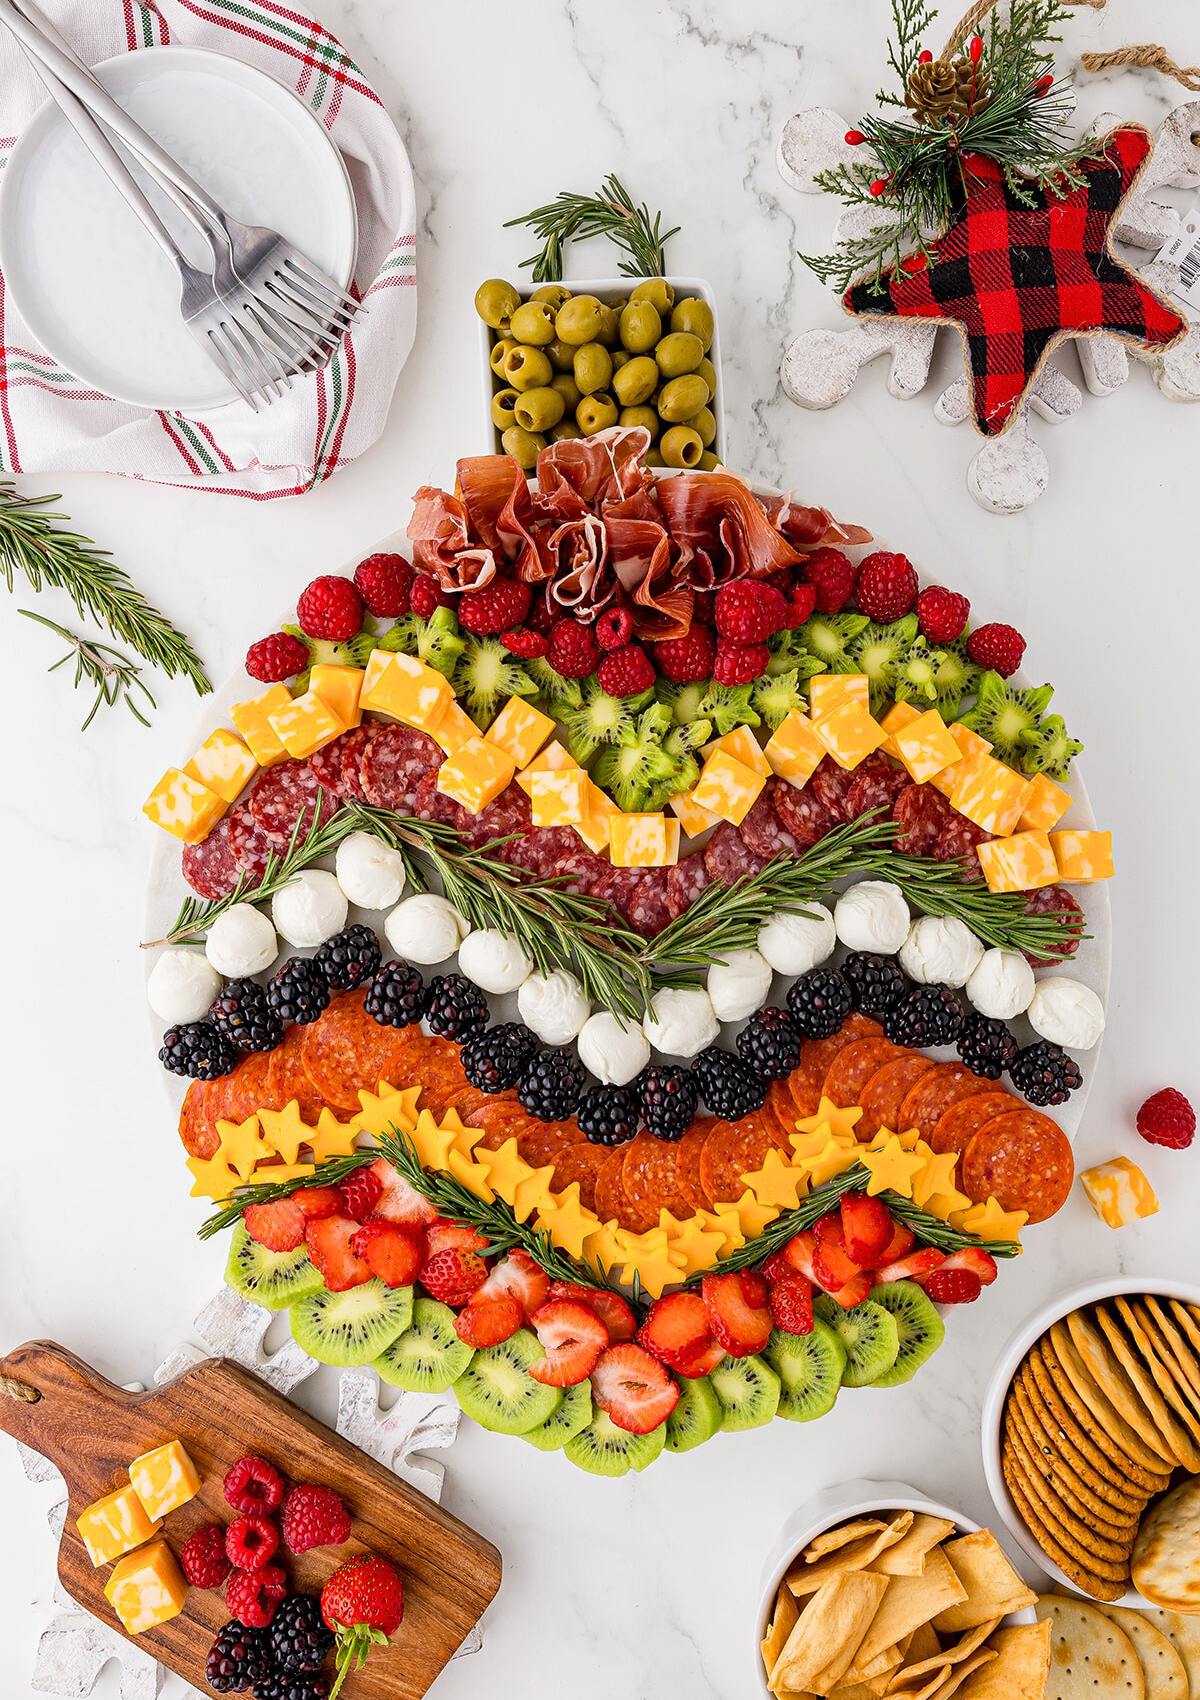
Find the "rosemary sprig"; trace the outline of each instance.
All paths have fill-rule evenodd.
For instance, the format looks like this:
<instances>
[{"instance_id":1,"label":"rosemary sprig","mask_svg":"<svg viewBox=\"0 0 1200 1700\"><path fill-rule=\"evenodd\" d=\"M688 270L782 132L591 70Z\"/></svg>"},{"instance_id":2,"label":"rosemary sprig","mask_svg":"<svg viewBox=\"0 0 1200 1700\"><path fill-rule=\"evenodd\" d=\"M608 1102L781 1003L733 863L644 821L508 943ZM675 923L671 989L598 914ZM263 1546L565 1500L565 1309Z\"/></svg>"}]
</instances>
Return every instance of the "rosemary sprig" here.
<instances>
[{"instance_id":1,"label":"rosemary sprig","mask_svg":"<svg viewBox=\"0 0 1200 1700\"><path fill-rule=\"evenodd\" d=\"M150 724L138 703L138 696L144 698L152 710L156 705L153 696L141 678L141 668L116 649L97 640L85 639L47 617L27 609L18 609L19 614L42 625L60 637L67 645L67 651L46 669L52 673L74 659L74 688L86 682L96 693L91 707L81 725L81 730L87 730L101 706L113 706L122 700L137 720L146 727Z\"/></svg>"},{"instance_id":2,"label":"rosemary sprig","mask_svg":"<svg viewBox=\"0 0 1200 1700\"><path fill-rule=\"evenodd\" d=\"M567 243L604 235L630 257L618 263L621 275L633 277L662 275L666 269L664 250L666 242L681 229L677 226L663 232L661 212L652 215L645 204L637 205L627 189L613 173L606 176L599 191L589 195L562 190L554 200L506 222L504 227L529 226L541 244L539 251L519 263L532 268L534 282L560 281L563 270L563 251Z\"/></svg>"},{"instance_id":3,"label":"rosemary sprig","mask_svg":"<svg viewBox=\"0 0 1200 1700\"><path fill-rule=\"evenodd\" d=\"M320 1164L312 1175L297 1177L279 1183L259 1182L239 1186L222 1206L200 1226L197 1232L200 1240L206 1240L239 1222L245 1208L255 1205L271 1203L310 1187L335 1185L357 1169L376 1161L379 1152L373 1147L367 1147L348 1155L330 1159Z\"/></svg>"}]
</instances>

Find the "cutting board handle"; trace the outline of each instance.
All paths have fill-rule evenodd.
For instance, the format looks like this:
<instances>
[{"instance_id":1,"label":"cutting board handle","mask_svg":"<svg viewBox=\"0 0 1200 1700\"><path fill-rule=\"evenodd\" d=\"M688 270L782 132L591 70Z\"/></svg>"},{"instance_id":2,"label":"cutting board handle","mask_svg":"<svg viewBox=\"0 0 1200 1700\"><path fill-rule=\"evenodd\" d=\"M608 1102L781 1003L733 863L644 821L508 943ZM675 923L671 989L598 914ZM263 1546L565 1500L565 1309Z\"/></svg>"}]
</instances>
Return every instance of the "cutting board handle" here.
<instances>
[{"instance_id":1,"label":"cutting board handle","mask_svg":"<svg viewBox=\"0 0 1200 1700\"><path fill-rule=\"evenodd\" d=\"M30 1447L56 1465L70 1484L81 1456L103 1445L121 1425L121 1409L146 1395L131 1394L98 1375L89 1365L53 1341L33 1341L20 1346L0 1361L0 1429Z\"/></svg>"}]
</instances>

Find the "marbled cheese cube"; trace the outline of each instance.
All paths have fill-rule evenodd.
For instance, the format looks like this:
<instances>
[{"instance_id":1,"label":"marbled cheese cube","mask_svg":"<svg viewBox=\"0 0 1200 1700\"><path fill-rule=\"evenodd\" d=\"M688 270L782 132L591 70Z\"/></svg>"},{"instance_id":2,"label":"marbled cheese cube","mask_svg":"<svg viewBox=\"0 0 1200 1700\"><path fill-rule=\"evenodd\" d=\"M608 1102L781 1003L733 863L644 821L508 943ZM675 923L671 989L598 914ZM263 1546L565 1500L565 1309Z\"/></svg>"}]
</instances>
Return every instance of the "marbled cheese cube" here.
<instances>
[{"instance_id":1,"label":"marbled cheese cube","mask_svg":"<svg viewBox=\"0 0 1200 1700\"><path fill-rule=\"evenodd\" d=\"M530 796L532 825L539 827L577 826L584 818L587 776L581 768L575 767L561 770L535 773L532 777Z\"/></svg>"},{"instance_id":2,"label":"marbled cheese cube","mask_svg":"<svg viewBox=\"0 0 1200 1700\"><path fill-rule=\"evenodd\" d=\"M889 744L884 746L888 753L896 753L891 748L890 740L895 733L920 718L922 711L916 708L910 701L895 701L880 723L889 735Z\"/></svg>"},{"instance_id":3,"label":"marbled cheese cube","mask_svg":"<svg viewBox=\"0 0 1200 1700\"><path fill-rule=\"evenodd\" d=\"M287 753L270 724L269 715L285 708L291 700L291 695L284 683L276 683L260 696L234 705L230 716L234 725L245 741L260 767L269 767L286 758Z\"/></svg>"},{"instance_id":4,"label":"marbled cheese cube","mask_svg":"<svg viewBox=\"0 0 1200 1700\"><path fill-rule=\"evenodd\" d=\"M949 800L953 808L982 829L999 837L1008 836L1016 826L1029 788L1029 780L989 754L978 754L955 766L958 776Z\"/></svg>"},{"instance_id":5,"label":"marbled cheese cube","mask_svg":"<svg viewBox=\"0 0 1200 1700\"><path fill-rule=\"evenodd\" d=\"M1072 803L1071 795L1043 774L1036 774L1030 780L1030 788L1027 794L1018 823L1021 829L1048 831L1066 814Z\"/></svg>"},{"instance_id":6,"label":"marbled cheese cube","mask_svg":"<svg viewBox=\"0 0 1200 1700\"><path fill-rule=\"evenodd\" d=\"M755 802L765 783L765 777L726 753L719 752L706 761L692 795L695 804L735 826L740 824Z\"/></svg>"},{"instance_id":7,"label":"marbled cheese cube","mask_svg":"<svg viewBox=\"0 0 1200 1700\"><path fill-rule=\"evenodd\" d=\"M613 818L621 814L619 806L589 778L585 776L582 820L572 823L576 831L591 850L598 854L607 849L611 841L611 825Z\"/></svg>"},{"instance_id":8,"label":"marbled cheese cube","mask_svg":"<svg viewBox=\"0 0 1200 1700\"><path fill-rule=\"evenodd\" d=\"M994 839L977 845L976 850L989 890L996 892L1022 892L1054 884L1059 877L1056 861L1047 833L1039 831L1027 831L1006 837Z\"/></svg>"},{"instance_id":9,"label":"marbled cheese cube","mask_svg":"<svg viewBox=\"0 0 1200 1700\"><path fill-rule=\"evenodd\" d=\"M814 721L813 731L834 761L845 770L852 770L887 741L887 735L857 698L849 698Z\"/></svg>"},{"instance_id":10,"label":"marbled cheese cube","mask_svg":"<svg viewBox=\"0 0 1200 1700\"><path fill-rule=\"evenodd\" d=\"M870 688L867 676L859 674L827 674L814 675L808 682L809 715L814 721L848 702L858 702L864 710L869 710L870 698Z\"/></svg>"},{"instance_id":11,"label":"marbled cheese cube","mask_svg":"<svg viewBox=\"0 0 1200 1700\"><path fill-rule=\"evenodd\" d=\"M709 758L717 753L725 753L765 778L770 776L771 769L762 747L750 727L740 726L703 746L704 757Z\"/></svg>"},{"instance_id":12,"label":"marbled cheese cube","mask_svg":"<svg viewBox=\"0 0 1200 1700\"><path fill-rule=\"evenodd\" d=\"M344 731L359 726L362 717L361 693L365 678L365 670L353 666L332 664L317 664L310 669L310 690L324 701L341 723Z\"/></svg>"},{"instance_id":13,"label":"marbled cheese cube","mask_svg":"<svg viewBox=\"0 0 1200 1700\"><path fill-rule=\"evenodd\" d=\"M371 696L390 667L394 652L376 648L369 654L360 691L360 704L364 709L371 706Z\"/></svg>"},{"instance_id":14,"label":"marbled cheese cube","mask_svg":"<svg viewBox=\"0 0 1200 1700\"><path fill-rule=\"evenodd\" d=\"M259 763L242 739L226 728L218 728L210 735L186 764L183 771L191 777L198 780L227 804L232 804L259 769Z\"/></svg>"},{"instance_id":15,"label":"marbled cheese cube","mask_svg":"<svg viewBox=\"0 0 1200 1700\"><path fill-rule=\"evenodd\" d=\"M510 697L486 734L487 739L511 755L518 769L524 769L534 758L554 730L554 720L521 698L514 696Z\"/></svg>"},{"instance_id":16,"label":"marbled cheese cube","mask_svg":"<svg viewBox=\"0 0 1200 1700\"><path fill-rule=\"evenodd\" d=\"M311 688L300 696L290 700L289 704L268 716L271 727L291 758L304 759L340 735L344 727L330 706Z\"/></svg>"},{"instance_id":17,"label":"marbled cheese cube","mask_svg":"<svg viewBox=\"0 0 1200 1700\"><path fill-rule=\"evenodd\" d=\"M87 1507L77 1518L77 1529L94 1566L100 1567L141 1545L157 1532L159 1525L145 1510L131 1482Z\"/></svg>"},{"instance_id":18,"label":"marbled cheese cube","mask_svg":"<svg viewBox=\"0 0 1200 1700\"><path fill-rule=\"evenodd\" d=\"M719 817L694 802L694 790L677 793L669 799L668 806L679 820L683 831L690 838L697 837L718 824Z\"/></svg>"},{"instance_id":19,"label":"marbled cheese cube","mask_svg":"<svg viewBox=\"0 0 1200 1700\"><path fill-rule=\"evenodd\" d=\"M933 776L929 782L948 799L951 795L955 784L968 759L990 753L992 745L973 730L959 723L951 723L948 729L960 753L960 760Z\"/></svg>"},{"instance_id":20,"label":"marbled cheese cube","mask_svg":"<svg viewBox=\"0 0 1200 1700\"><path fill-rule=\"evenodd\" d=\"M182 1611L187 1592L187 1583L165 1540L159 1539L124 1558L114 1568L104 1590L107 1599L128 1633L135 1635L172 1620Z\"/></svg>"},{"instance_id":21,"label":"marbled cheese cube","mask_svg":"<svg viewBox=\"0 0 1200 1700\"><path fill-rule=\"evenodd\" d=\"M516 783L529 795L531 791L532 777L535 773L545 771L558 771L579 766L577 760L556 738L548 744L521 770L516 773Z\"/></svg>"},{"instance_id":22,"label":"marbled cheese cube","mask_svg":"<svg viewBox=\"0 0 1200 1700\"><path fill-rule=\"evenodd\" d=\"M455 800L471 813L476 814L494 800L513 778L516 768L510 755L478 736L467 741L453 754L447 757L438 771L437 789Z\"/></svg>"},{"instance_id":23,"label":"marbled cheese cube","mask_svg":"<svg viewBox=\"0 0 1200 1700\"><path fill-rule=\"evenodd\" d=\"M469 740L479 736L479 729L457 702L451 698L445 705L442 713L428 731L447 756L453 754Z\"/></svg>"},{"instance_id":24,"label":"marbled cheese cube","mask_svg":"<svg viewBox=\"0 0 1200 1700\"><path fill-rule=\"evenodd\" d=\"M187 844L199 843L207 836L226 810L226 802L197 779L179 769L171 768L164 774L143 805L143 811L152 822Z\"/></svg>"},{"instance_id":25,"label":"marbled cheese cube","mask_svg":"<svg viewBox=\"0 0 1200 1700\"><path fill-rule=\"evenodd\" d=\"M1115 1230L1133 1221L1146 1218L1158 1212L1159 1204L1150 1182L1140 1168L1129 1159L1122 1156L1082 1172L1079 1179L1095 1212L1109 1227Z\"/></svg>"},{"instance_id":26,"label":"marbled cheese cube","mask_svg":"<svg viewBox=\"0 0 1200 1700\"><path fill-rule=\"evenodd\" d=\"M174 1439L139 1456L129 1466L130 1481L148 1517L159 1520L184 1505L196 1495L201 1485L199 1473L182 1443Z\"/></svg>"},{"instance_id":27,"label":"marbled cheese cube","mask_svg":"<svg viewBox=\"0 0 1200 1700\"><path fill-rule=\"evenodd\" d=\"M1071 883L1092 883L1112 877L1114 870L1112 851L1112 833L1092 830L1073 830L1063 829L1049 833L1061 879Z\"/></svg>"},{"instance_id":28,"label":"marbled cheese cube","mask_svg":"<svg viewBox=\"0 0 1200 1700\"><path fill-rule=\"evenodd\" d=\"M619 812L611 819L611 855L614 866L623 867L650 867L674 865L677 861L680 839L680 825L678 820L669 820L664 814Z\"/></svg>"},{"instance_id":29,"label":"marbled cheese cube","mask_svg":"<svg viewBox=\"0 0 1200 1700\"><path fill-rule=\"evenodd\" d=\"M961 759L958 747L937 709L930 709L902 727L891 730L887 742L888 750L894 752L915 783L923 783Z\"/></svg>"},{"instance_id":30,"label":"marbled cheese cube","mask_svg":"<svg viewBox=\"0 0 1200 1700\"><path fill-rule=\"evenodd\" d=\"M803 788L826 755L826 748L816 734L809 718L797 710L790 710L765 747L764 754L774 774L797 788Z\"/></svg>"},{"instance_id":31,"label":"marbled cheese cube","mask_svg":"<svg viewBox=\"0 0 1200 1700\"><path fill-rule=\"evenodd\" d=\"M448 678L414 657L398 653L388 656L386 665L381 664L373 678L372 671L379 651L371 653L360 698L363 709L385 714L427 732L438 720L453 697L453 690Z\"/></svg>"}]
</instances>

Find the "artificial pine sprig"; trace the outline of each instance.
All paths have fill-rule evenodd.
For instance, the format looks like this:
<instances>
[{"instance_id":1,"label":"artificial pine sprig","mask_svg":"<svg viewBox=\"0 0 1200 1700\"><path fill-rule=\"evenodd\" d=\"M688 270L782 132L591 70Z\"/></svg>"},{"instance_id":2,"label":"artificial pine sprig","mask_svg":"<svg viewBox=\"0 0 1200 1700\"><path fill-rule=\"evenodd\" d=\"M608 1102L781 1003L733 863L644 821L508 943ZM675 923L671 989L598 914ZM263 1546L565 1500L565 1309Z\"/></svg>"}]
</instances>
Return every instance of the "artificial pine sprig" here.
<instances>
[{"instance_id":1,"label":"artificial pine sprig","mask_svg":"<svg viewBox=\"0 0 1200 1700\"><path fill-rule=\"evenodd\" d=\"M18 609L19 614L40 624L59 636L67 646L65 653L47 668L48 673L74 661L74 688L85 683L96 690L94 699L80 729L86 731L102 706L113 706L122 700L142 726L150 725L138 702L140 697L152 709L156 706L154 698L141 677L141 668L113 647L94 639L86 639L47 617L27 609Z\"/></svg>"},{"instance_id":2,"label":"artificial pine sprig","mask_svg":"<svg viewBox=\"0 0 1200 1700\"><path fill-rule=\"evenodd\" d=\"M604 235L630 257L618 263L621 275L633 277L659 276L666 271L665 243L682 228L677 226L663 232L661 211L652 215L645 203L638 205L616 175L608 174L598 191L590 195L561 190L554 200L506 222L504 227L529 226L542 245L538 252L519 263L532 268L532 279L538 284L562 279L564 247L570 242Z\"/></svg>"}]
</instances>

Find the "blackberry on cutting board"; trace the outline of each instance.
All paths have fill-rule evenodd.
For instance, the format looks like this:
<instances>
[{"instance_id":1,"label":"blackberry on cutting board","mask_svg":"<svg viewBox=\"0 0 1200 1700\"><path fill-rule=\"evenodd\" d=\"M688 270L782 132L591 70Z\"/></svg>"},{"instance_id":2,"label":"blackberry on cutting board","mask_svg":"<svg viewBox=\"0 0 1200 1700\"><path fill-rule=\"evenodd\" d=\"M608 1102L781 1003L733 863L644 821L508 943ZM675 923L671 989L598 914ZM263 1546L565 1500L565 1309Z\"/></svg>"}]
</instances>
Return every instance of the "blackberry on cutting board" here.
<instances>
[{"instance_id":1,"label":"blackberry on cutting board","mask_svg":"<svg viewBox=\"0 0 1200 1700\"><path fill-rule=\"evenodd\" d=\"M208 1018L222 1035L240 1051L270 1051L283 1041L283 1024L270 1008L265 987L249 977L229 980L210 1006Z\"/></svg>"},{"instance_id":2,"label":"blackberry on cutting board","mask_svg":"<svg viewBox=\"0 0 1200 1700\"><path fill-rule=\"evenodd\" d=\"M527 1113L546 1121L562 1120L571 1116L578 1106L586 1077L584 1067L573 1054L565 1050L539 1049L526 1066L517 1089L518 1099Z\"/></svg>"},{"instance_id":3,"label":"blackberry on cutting board","mask_svg":"<svg viewBox=\"0 0 1200 1700\"><path fill-rule=\"evenodd\" d=\"M489 1012L485 996L481 989L461 974L453 973L436 977L430 982L428 1001L425 1014L430 1031L436 1035L461 1044L483 1030L489 1021Z\"/></svg>"},{"instance_id":4,"label":"blackberry on cutting board","mask_svg":"<svg viewBox=\"0 0 1200 1700\"><path fill-rule=\"evenodd\" d=\"M209 1081L230 1073L238 1061L239 1053L226 1037L210 1021L198 1021L175 1026L165 1031L158 1059L169 1071L193 1079Z\"/></svg>"},{"instance_id":5,"label":"blackberry on cutting board","mask_svg":"<svg viewBox=\"0 0 1200 1700\"><path fill-rule=\"evenodd\" d=\"M1078 1066L1061 1047L1047 1040L1040 1040L1020 1050L1009 1068L1010 1080L1029 1102L1039 1107L1062 1105L1082 1084L1082 1075Z\"/></svg>"},{"instance_id":6,"label":"blackberry on cutting board","mask_svg":"<svg viewBox=\"0 0 1200 1700\"><path fill-rule=\"evenodd\" d=\"M334 1644L334 1636L324 1622L318 1597L301 1594L293 1594L284 1599L278 1607L267 1634L275 1667L282 1672L311 1672L319 1670Z\"/></svg>"},{"instance_id":7,"label":"blackberry on cutting board","mask_svg":"<svg viewBox=\"0 0 1200 1700\"><path fill-rule=\"evenodd\" d=\"M973 1014L967 1016L957 1042L958 1054L963 1063L976 1074L988 1079L997 1080L1013 1064L1019 1053L1018 1042L1003 1021Z\"/></svg>"},{"instance_id":8,"label":"blackberry on cutting board","mask_svg":"<svg viewBox=\"0 0 1200 1700\"><path fill-rule=\"evenodd\" d=\"M403 1027L420 1021L427 1007L428 991L419 972L402 959L396 958L385 963L375 974L368 989L364 1006L367 1013L378 1023L395 1027Z\"/></svg>"},{"instance_id":9,"label":"blackberry on cutting board","mask_svg":"<svg viewBox=\"0 0 1200 1700\"><path fill-rule=\"evenodd\" d=\"M931 1048L954 1043L962 1031L966 1018L963 1006L950 988L939 985L919 985L914 987L903 1002L885 1016L884 1025L885 1035L893 1042L916 1048Z\"/></svg>"},{"instance_id":10,"label":"blackberry on cutting board","mask_svg":"<svg viewBox=\"0 0 1200 1700\"><path fill-rule=\"evenodd\" d=\"M242 1692L265 1681L271 1672L272 1664L269 1642L263 1630L246 1627L232 1619L218 1632L206 1659L205 1676L210 1688L219 1693Z\"/></svg>"},{"instance_id":11,"label":"blackberry on cutting board","mask_svg":"<svg viewBox=\"0 0 1200 1700\"><path fill-rule=\"evenodd\" d=\"M370 928L362 924L352 924L334 935L317 949L312 960L324 976L331 989L337 991L356 989L370 979L379 967L382 953L377 937Z\"/></svg>"},{"instance_id":12,"label":"blackberry on cutting board","mask_svg":"<svg viewBox=\"0 0 1200 1700\"><path fill-rule=\"evenodd\" d=\"M787 993L789 1014L803 1037L813 1039L828 1038L839 1031L852 1007L852 997L850 985L843 975L835 969L817 967L798 977Z\"/></svg>"},{"instance_id":13,"label":"blackberry on cutting board","mask_svg":"<svg viewBox=\"0 0 1200 1700\"><path fill-rule=\"evenodd\" d=\"M669 1140L678 1140L685 1133L695 1117L699 1096L697 1080L689 1070L675 1066L650 1064L642 1070L635 1083L646 1128L654 1136Z\"/></svg>"},{"instance_id":14,"label":"blackberry on cutting board","mask_svg":"<svg viewBox=\"0 0 1200 1700\"><path fill-rule=\"evenodd\" d=\"M284 1024L307 1024L316 1020L329 1005L331 994L326 978L310 959L295 956L286 961L267 983L267 1006Z\"/></svg>"},{"instance_id":15,"label":"blackberry on cutting board","mask_svg":"<svg viewBox=\"0 0 1200 1700\"><path fill-rule=\"evenodd\" d=\"M625 1143L635 1137L641 1120L641 1106L636 1089L628 1086L618 1087L600 1085L584 1093L579 1102L576 1117L579 1127L590 1142L602 1145L617 1145Z\"/></svg>"},{"instance_id":16,"label":"blackberry on cutting board","mask_svg":"<svg viewBox=\"0 0 1200 1700\"><path fill-rule=\"evenodd\" d=\"M761 1078L767 1081L784 1078L800 1065L802 1033L788 1012L776 1006L767 1006L749 1019L737 1036L735 1043L741 1060Z\"/></svg>"},{"instance_id":17,"label":"blackberry on cutting board","mask_svg":"<svg viewBox=\"0 0 1200 1700\"><path fill-rule=\"evenodd\" d=\"M851 951L841 965L841 972L850 987L853 1008L875 1019L879 1019L903 1000L910 988L910 983L895 956L863 951Z\"/></svg>"},{"instance_id":18,"label":"blackberry on cutting board","mask_svg":"<svg viewBox=\"0 0 1200 1700\"><path fill-rule=\"evenodd\" d=\"M470 1038L462 1047L460 1058L467 1081L478 1090L490 1093L500 1093L516 1085L537 1047L537 1042L532 1032L521 1023L499 1023Z\"/></svg>"},{"instance_id":19,"label":"blackberry on cutting board","mask_svg":"<svg viewBox=\"0 0 1200 1700\"><path fill-rule=\"evenodd\" d=\"M327 1700L330 1693L329 1677L319 1674L303 1672L275 1671L254 1687L255 1700Z\"/></svg>"},{"instance_id":20,"label":"blackberry on cutting board","mask_svg":"<svg viewBox=\"0 0 1200 1700\"><path fill-rule=\"evenodd\" d=\"M715 1046L709 1046L700 1052L692 1063L692 1069L701 1097L714 1114L726 1120L736 1120L762 1107L766 1096L766 1084L738 1057Z\"/></svg>"}]
</instances>

